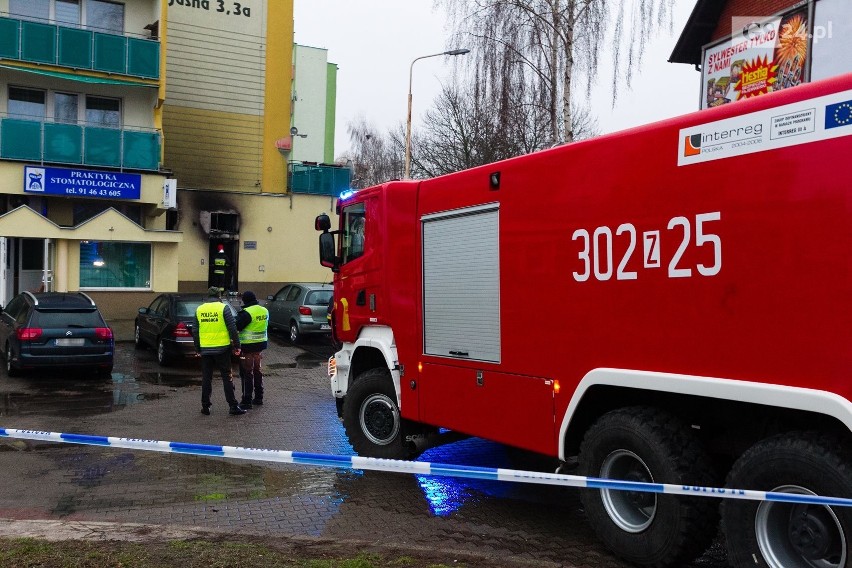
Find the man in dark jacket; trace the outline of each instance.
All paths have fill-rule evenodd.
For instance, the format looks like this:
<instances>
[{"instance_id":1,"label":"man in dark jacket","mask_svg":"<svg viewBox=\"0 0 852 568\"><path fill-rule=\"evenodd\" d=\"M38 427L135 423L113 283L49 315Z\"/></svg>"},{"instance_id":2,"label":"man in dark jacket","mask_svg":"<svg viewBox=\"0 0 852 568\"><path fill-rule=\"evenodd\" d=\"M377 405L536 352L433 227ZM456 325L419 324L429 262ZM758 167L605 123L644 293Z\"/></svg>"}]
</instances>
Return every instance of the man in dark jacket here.
<instances>
[{"instance_id":1,"label":"man in dark jacket","mask_svg":"<svg viewBox=\"0 0 852 568\"><path fill-rule=\"evenodd\" d=\"M268 310L258 304L255 294L251 291L247 291L242 294L243 309L238 312L236 319L236 326L239 331L239 337L242 349L242 353L240 357L240 369L242 388L242 400L240 404L242 408L251 408L255 405L262 405L264 392L262 370L262 351L268 347Z\"/></svg>"},{"instance_id":2,"label":"man in dark jacket","mask_svg":"<svg viewBox=\"0 0 852 568\"><path fill-rule=\"evenodd\" d=\"M202 414L209 415L211 406L212 380L214 368L218 368L223 380L225 397L230 407L229 414L234 415L244 414L246 411L240 408L235 396L230 356L232 349L235 355L240 355L240 341L234 317L230 309L220 300L220 289L215 286L208 289L208 301L197 308L193 335L196 350L201 354L202 382Z\"/></svg>"}]
</instances>

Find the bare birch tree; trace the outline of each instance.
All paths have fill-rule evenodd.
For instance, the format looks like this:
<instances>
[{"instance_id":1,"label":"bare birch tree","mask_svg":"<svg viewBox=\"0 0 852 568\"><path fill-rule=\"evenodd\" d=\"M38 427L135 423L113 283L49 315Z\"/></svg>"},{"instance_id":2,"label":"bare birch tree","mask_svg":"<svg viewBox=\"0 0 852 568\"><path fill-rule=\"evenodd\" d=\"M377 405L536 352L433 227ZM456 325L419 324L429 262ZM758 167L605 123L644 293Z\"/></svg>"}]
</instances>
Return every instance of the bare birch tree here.
<instances>
[{"instance_id":1,"label":"bare birch tree","mask_svg":"<svg viewBox=\"0 0 852 568\"><path fill-rule=\"evenodd\" d=\"M380 133L362 117L347 125L347 129L351 143L351 152L339 157L338 161L352 160L352 186L356 188L364 188L391 180L401 178L403 170L403 164L399 150L395 146L393 137Z\"/></svg>"},{"instance_id":2,"label":"bare birch tree","mask_svg":"<svg viewBox=\"0 0 852 568\"><path fill-rule=\"evenodd\" d=\"M597 78L596 69L605 49L610 54L614 70L611 82L613 103L622 84L629 88L634 70L641 60L648 41L662 26L672 26L671 9L675 0L435 0L436 5L446 8L454 32L450 44L472 48L472 53L463 64L472 66L473 72L498 108L507 103L512 92L523 85L534 92L536 100L546 109L549 117L549 137L552 144L575 140L572 101L575 73L579 73L586 81L587 97Z\"/></svg>"},{"instance_id":3,"label":"bare birch tree","mask_svg":"<svg viewBox=\"0 0 852 568\"><path fill-rule=\"evenodd\" d=\"M550 147L549 116L523 88L510 93L503 112L493 112L489 101L475 83L471 87L445 86L431 108L424 116L423 125L412 138L412 177L418 178L442 175L525 154ZM573 113L575 138L587 138L597 134L597 123L584 108ZM393 148L400 149L405 139L401 128L390 134Z\"/></svg>"}]
</instances>

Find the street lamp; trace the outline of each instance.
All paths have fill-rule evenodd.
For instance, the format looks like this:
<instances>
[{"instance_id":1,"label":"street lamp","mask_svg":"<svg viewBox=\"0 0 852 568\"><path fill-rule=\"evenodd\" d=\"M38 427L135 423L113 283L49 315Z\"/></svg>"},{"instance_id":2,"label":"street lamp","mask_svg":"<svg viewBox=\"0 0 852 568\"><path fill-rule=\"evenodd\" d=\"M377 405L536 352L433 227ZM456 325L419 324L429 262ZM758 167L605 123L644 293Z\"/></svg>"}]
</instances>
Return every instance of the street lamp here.
<instances>
[{"instance_id":1,"label":"street lamp","mask_svg":"<svg viewBox=\"0 0 852 568\"><path fill-rule=\"evenodd\" d=\"M469 53L470 49L455 49L440 53L423 56L415 58L412 62L410 68L408 99L408 107L406 127L405 153L404 170L404 178L407 179L410 177L411 148L412 103L412 87L413 67L415 62L422 59L446 55L457 56Z\"/></svg>"}]
</instances>

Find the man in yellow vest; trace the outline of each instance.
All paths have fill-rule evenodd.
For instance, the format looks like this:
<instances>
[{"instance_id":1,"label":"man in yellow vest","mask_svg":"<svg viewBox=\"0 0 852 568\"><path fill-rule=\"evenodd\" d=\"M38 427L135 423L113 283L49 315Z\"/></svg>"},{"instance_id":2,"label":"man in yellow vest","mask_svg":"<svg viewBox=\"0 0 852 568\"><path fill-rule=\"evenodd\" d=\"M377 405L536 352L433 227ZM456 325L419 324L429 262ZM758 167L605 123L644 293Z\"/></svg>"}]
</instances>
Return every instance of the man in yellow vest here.
<instances>
[{"instance_id":1,"label":"man in yellow vest","mask_svg":"<svg viewBox=\"0 0 852 568\"><path fill-rule=\"evenodd\" d=\"M236 324L242 349L240 359L240 369L242 388L241 408L250 409L255 405L262 405L264 392L262 370L262 351L268 347L268 310L258 304L255 294L251 291L247 291L242 294L243 308L237 315Z\"/></svg>"},{"instance_id":2,"label":"man in yellow vest","mask_svg":"<svg viewBox=\"0 0 852 568\"><path fill-rule=\"evenodd\" d=\"M218 369L223 380L225 397L230 407L229 414L234 415L246 414L246 410L240 408L236 399L231 366L231 350L239 357L241 347L234 316L231 311L220 299L220 289L215 286L208 288L208 300L197 308L193 333L196 350L201 354L202 386L202 414L210 415L213 369Z\"/></svg>"}]
</instances>

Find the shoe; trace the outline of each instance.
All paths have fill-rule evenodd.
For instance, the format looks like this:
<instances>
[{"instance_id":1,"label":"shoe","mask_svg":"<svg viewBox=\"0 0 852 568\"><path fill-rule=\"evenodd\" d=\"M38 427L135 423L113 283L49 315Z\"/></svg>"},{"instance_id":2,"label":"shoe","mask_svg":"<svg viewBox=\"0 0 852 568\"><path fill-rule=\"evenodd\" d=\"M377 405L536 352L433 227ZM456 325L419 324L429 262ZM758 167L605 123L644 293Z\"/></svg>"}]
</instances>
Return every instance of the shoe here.
<instances>
[{"instance_id":1,"label":"shoe","mask_svg":"<svg viewBox=\"0 0 852 568\"><path fill-rule=\"evenodd\" d=\"M259 406L263 404L263 400L261 399L254 399L252 402L253 405Z\"/></svg>"},{"instance_id":2,"label":"shoe","mask_svg":"<svg viewBox=\"0 0 852 568\"><path fill-rule=\"evenodd\" d=\"M238 405L234 405L236 406L231 407L229 411L230 416L231 415L241 415L246 413L247 411L243 409Z\"/></svg>"},{"instance_id":3,"label":"shoe","mask_svg":"<svg viewBox=\"0 0 852 568\"><path fill-rule=\"evenodd\" d=\"M201 412L204 415L210 415L211 413L211 412L209 407L202 407Z\"/></svg>"},{"instance_id":4,"label":"shoe","mask_svg":"<svg viewBox=\"0 0 852 568\"><path fill-rule=\"evenodd\" d=\"M240 408L241 408L245 410L251 410L252 408L252 403L250 402L242 402L239 404Z\"/></svg>"}]
</instances>

